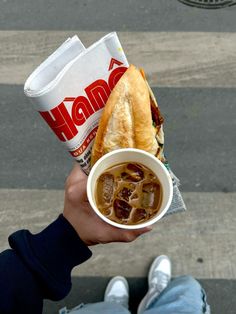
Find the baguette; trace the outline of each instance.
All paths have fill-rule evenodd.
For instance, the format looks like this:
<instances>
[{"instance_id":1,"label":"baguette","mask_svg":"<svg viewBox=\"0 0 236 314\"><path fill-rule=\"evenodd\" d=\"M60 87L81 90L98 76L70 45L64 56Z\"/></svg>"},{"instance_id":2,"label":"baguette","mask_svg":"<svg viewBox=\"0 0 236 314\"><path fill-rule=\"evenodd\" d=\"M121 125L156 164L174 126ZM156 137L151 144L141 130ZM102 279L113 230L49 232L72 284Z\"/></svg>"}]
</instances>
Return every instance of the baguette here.
<instances>
[{"instance_id":1,"label":"baguette","mask_svg":"<svg viewBox=\"0 0 236 314\"><path fill-rule=\"evenodd\" d=\"M163 149L164 139L164 135L162 127L163 119L160 114L155 98L147 82L143 71L140 72L134 65L130 65L118 82L112 91L102 113L92 150L91 161L91 166L105 154L111 151L122 148L136 148L144 150L158 157L164 157L160 153Z\"/></svg>"}]
</instances>

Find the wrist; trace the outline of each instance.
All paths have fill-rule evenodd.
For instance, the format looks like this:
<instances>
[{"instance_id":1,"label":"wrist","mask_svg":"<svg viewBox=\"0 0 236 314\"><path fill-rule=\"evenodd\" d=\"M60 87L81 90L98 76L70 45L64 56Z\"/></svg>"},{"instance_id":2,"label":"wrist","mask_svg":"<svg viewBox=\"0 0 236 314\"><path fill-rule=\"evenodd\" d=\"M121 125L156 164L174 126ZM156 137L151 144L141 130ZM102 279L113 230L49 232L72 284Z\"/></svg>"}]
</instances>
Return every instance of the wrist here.
<instances>
[{"instance_id":1,"label":"wrist","mask_svg":"<svg viewBox=\"0 0 236 314\"><path fill-rule=\"evenodd\" d=\"M66 219L61 214L56 220L39 233L35 234L30 233L28 230L20 230L16 232L9 237L9 243L12 249L15 250L27 266L39 277L42 284L46 287L45 291L50 291L50 296L45 296L45 298L53 298L52 294L61 294L60 291L64 291L63 296L65 292L64 289L70 289L71 283L70 275L73 267L82 263L88 259L92 254L91 252L80 238Z\"/></svg>"},{"instance_id":2,"label":"wrist","mask_svg":"<svg viewBox=\"0 0 236 314\"><path fill-rule=\"evenodd\" d=\"M82 223L80 223L78 219L78 215L74 216L73 213L69 212L68 212L65 210L64 209L63 216L68 223L70 224L71 228L73 228L77 235L83 243L87 246L88 246L92 245L91 241L87 240L85 236L83 235L82 228L83 227Z\"/></svg>"}]
</instances>

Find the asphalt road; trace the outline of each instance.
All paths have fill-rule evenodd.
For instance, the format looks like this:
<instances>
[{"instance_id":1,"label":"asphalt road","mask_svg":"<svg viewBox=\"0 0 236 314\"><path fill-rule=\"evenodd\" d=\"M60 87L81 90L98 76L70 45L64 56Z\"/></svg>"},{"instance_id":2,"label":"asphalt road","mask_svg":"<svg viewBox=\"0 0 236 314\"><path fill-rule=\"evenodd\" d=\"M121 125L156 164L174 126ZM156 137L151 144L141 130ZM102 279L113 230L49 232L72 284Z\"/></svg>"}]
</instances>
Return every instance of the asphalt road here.
<instances>
[{"instance_id":1,"label":"asphalt road","mask_svg":"<svg viewBox=\"0 0 236 314\"><path fill-rule=\"evenodd\" d=\"M110 279L107 277L76 277L72 280L74 289L66 299L64 302L52 302L46 301L44 304L44 314L57 313L58 308L62 308L66 305L68 309L72 308L74 305L74 300L77 300L77 304L99 302L103 300L105 288ZM236 303L236 299L231 297L231 291L235 291L236 287L236 281L224 280L200 280L207 294L207 299L211 306L212 314L218 313L225 314L235 314ZM129 277L128 281L130 288L130 309L132 314L135 314L140 301L144 296L147 289L147 282L146 278L135 278ZM92 287L98 286L100 287L99 291L95 291ZM223 295L224 297L224 302L215 302L215 300L221 300ZM80 298L82 294L84 298Z\"/></svg>"},{"instance_id":2,"label":"asphalt road","mask_svg":"<svg viewBox=\"0 0 236 314\"><path fill-rule=\"evenodd\" d=\"M235 241L234 204L236 188L235 178L236 174L235 158L236 154L236 124L235 41L236 25L235 20L236 6L219 10L205 10L188 7L175 0L129 0L125 1L101 0L73 0L41 1L21 0L0 0L0 183L0 221L5 227L0 229L1 240L1 249L7 245L6 239L9 233L20 228L31 228L36 231L46 226L60 210L62 202L64 181L72 166L73 161L62 145L34 109L32 105L23 93L24 81L34 68L62 42L69 36L81 32L84 41L90 44L104 32L117 31L122 33L121 37L128 55L140 65L143 59L150 77L153 89L165 119L166 153L173 171L181 180L183 193L189 210L186 214L176 214L162 224L158 230L150 235L150 245L142 245L145 241L136 244L147 251L146 256L156 254L153 249L165 251L173 258L175 264L183 264L185 268L175 268L175 276L187 271L200 278L206 278L202 282L208 293L215 314L232 314L236 312L235 299ZM97 265L96 274L99 278L83 277L74 280L74 288L67 300L58 304L46 303L45 313L55 313L59 307L64 305L75 306L81 300L85 302L101 299L107 278L102 278L102 269L96 261L101 261L101 265L121 266L122 247L112 246L111 250L105 248L95 251L93 262ZM142 273L129 281L139 297L144 292L145 284ZM131 251L128 246L129 258L137 259L140 269L148 267L145 258L140 259L139 250ZM89 262L81 266L84 277L88 274ZM101 288L95 294L91 289L95 284ZM201 265L196 261L199 256L205 261ZM111 267L107 269L106 277L111 275ZM133 300L133 307L138 302ZM124 271L129 272L128 266Z\"/></svg>"},{"instance_id":3,"label":"asphalt road","mask_svg":"<svg viewBox=\"0 0 236 314\"><path fill-rule=\"evenodd\" d=\"M236 123L235 88L233 87L234 77L230 68L234 68L234 61L233 57L217 82L217 87L207 88L195 88L194 83L200 75L198 71L188 85L188 77L195 69L192 63L183 71L186 79L185 88L166 88L163 82L161 87L153 88L166 121L165 125L166 141L166 152L173 170L180 179L183 191L209 191L232 192L236 189L235 177L236 173L235 157L236 149ZM173 32L181 31L222 32L236 32L235 14L236 6L219 10L205 10L188 7L175 0L148 1L148 5L141 1L129 0L124 6L124 1L71 1L69 5L61 0L56 2L43 0L35 2L29 0L19 1L0 1L0 30L24 30L28 31L37 30L69 30L104 31L119 30L130 32L127 36L132 42L132 35L138 31ZM1 76L0 96L0 188L47 188L52 189L63 188L65 178L71 167L72 161L65 150L34 110L32 106L23 94L23 81L19 85L9 84L10 80L14 81L14 67L11 66L6 85ZM15 44L13 36L10 43L5 38L2 52L2 61L7 63L8 59L16 64L27 59L27 51L16 49L15 56L10 47ZM207 79L213 82L217 72L217 65L222 68L225 62L223 58L214 60L213 47L212 43L208 50L213 60L208 69L209 59L201 64L201 70L206 72L214 69ZM173 59L178 58L178 54L184 52L177 49L172 51L168 44L167 36L165 53ZM219 45L214 45L218 52L222 49L227 49L227 42L221 40ZM191 52L198 51L200 57L199 48L191 42L192 50L188 51L188 59L191 59ZM163 57L160 61L167 64L162 73L164 77L170 58ZM181 77L182 68L176 67L175 72L176 78ZM147 56L143 47L142 56L147 59L148 55L155 60L151 52L147 51ZM28 46L34 51L34 44L40 52L38 43L32 43ZM184 33L180 33L176 46L179 47L181 38ZM34 60L34 52L30 53L29 60ZM233 54L234 48L231 46L231 54L227 56L228 60ZM46 51L43 55L48 55L52 51ZM227 33L223 33L223 37L227 38ZM158 49L155 53L158 61ZM189 41L182 41L187 45ZM11 52L8 58L7 51ZM0 66L4 72L4 66ZM216 35L213 40L217 41Z\"/></svg>"},{"instance_id":4,"label":"asphalt road","mask_svg":"<svg viewBox=\"0 0 236 314\"><path fill-rule=\"evenodd\" d=\"M235 101L236 97L236 89L223 88L153 88L165 119L166 153L172 168L181 181L183 191L212 192L236 192L235 174L236 170L235 158L236 154L236 142L235 137L236 123L235 119L236 113ZM0 188L32 188L63 189L65 179L72 166L72 159L65 149L35 110L23 93L23 86L0 85L1 94L0 105L1 119L0 130L1 136L0 140L1 154L0 160L1 166Z\"/></svg>"},{"instance_id":5,"label":"asphalt road","mask_svg":"<svg viewBox=\"0 0 236 314\"><path fill-rule=\"evenodd\" d=\"M100 30L110 31L112 30L121 31L201 31L224 32L232 32L236 31L235 15L235 8L231 7L219 10L205 10L189 7L175 0L150 0L146 1L140 0L98 0L73 0L68 2L65 0L59 0L55 1L43 0L38 1L24 0L20 1L16 0L7 1L1 0L0 21L0 29L7 30L85 30L93 31Z\"/></svg>"}]
</instances>

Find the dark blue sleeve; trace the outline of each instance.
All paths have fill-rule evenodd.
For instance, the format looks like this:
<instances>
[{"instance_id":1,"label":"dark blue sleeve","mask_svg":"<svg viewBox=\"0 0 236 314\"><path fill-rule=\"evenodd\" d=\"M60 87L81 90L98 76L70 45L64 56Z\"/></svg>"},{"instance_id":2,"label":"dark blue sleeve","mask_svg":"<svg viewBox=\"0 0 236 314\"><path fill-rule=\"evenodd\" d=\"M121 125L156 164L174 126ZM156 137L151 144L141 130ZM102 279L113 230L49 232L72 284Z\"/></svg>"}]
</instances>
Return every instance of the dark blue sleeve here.
<instances>
[{"instance_id":1,"label":"dark blue sleeve","mask_svg":"<svg viewBox=\"0 0 236 314\"><path fill-rule=\"evenodd\" d=\"M12 249L6 250L0 254L0 314L17 313L33 313L35 314L42 313L43 299L59 300L66 296L71 288L71 271L73 267L80 264L85 261L92 255L91 252L79 237L74 229L61 214L56 220L40 233L33 235L27 230L21 230L14 233L9 237L9 243Z\"/></svg>"}]
</instances>

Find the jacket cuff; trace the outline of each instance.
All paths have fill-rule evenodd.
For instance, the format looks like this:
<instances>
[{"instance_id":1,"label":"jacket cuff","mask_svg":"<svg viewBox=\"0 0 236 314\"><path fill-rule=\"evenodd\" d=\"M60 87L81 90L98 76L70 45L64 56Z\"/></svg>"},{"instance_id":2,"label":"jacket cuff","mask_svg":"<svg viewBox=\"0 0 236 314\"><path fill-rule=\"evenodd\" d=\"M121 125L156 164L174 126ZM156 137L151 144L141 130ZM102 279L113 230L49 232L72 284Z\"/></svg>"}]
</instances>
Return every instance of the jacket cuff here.
<instances>
[{"instance_id":1,"label":"jacket cuff","mask_svg":"<svg viewBox=\"0 0 236 314\"><path fill-rule=\"evenodd\" d=\"M44 291L46 294L44 297L52 299L59 299L67 294L71 287L71 271L73 267L82 263L91 257L92 253L81 239L68 221L67 221L62 214L58 218L41 232L33 235L27 230L21 230L14 233L9 237L9 244L18 254L36 275L43 285Z\"/></svg>"}]
</instances>

